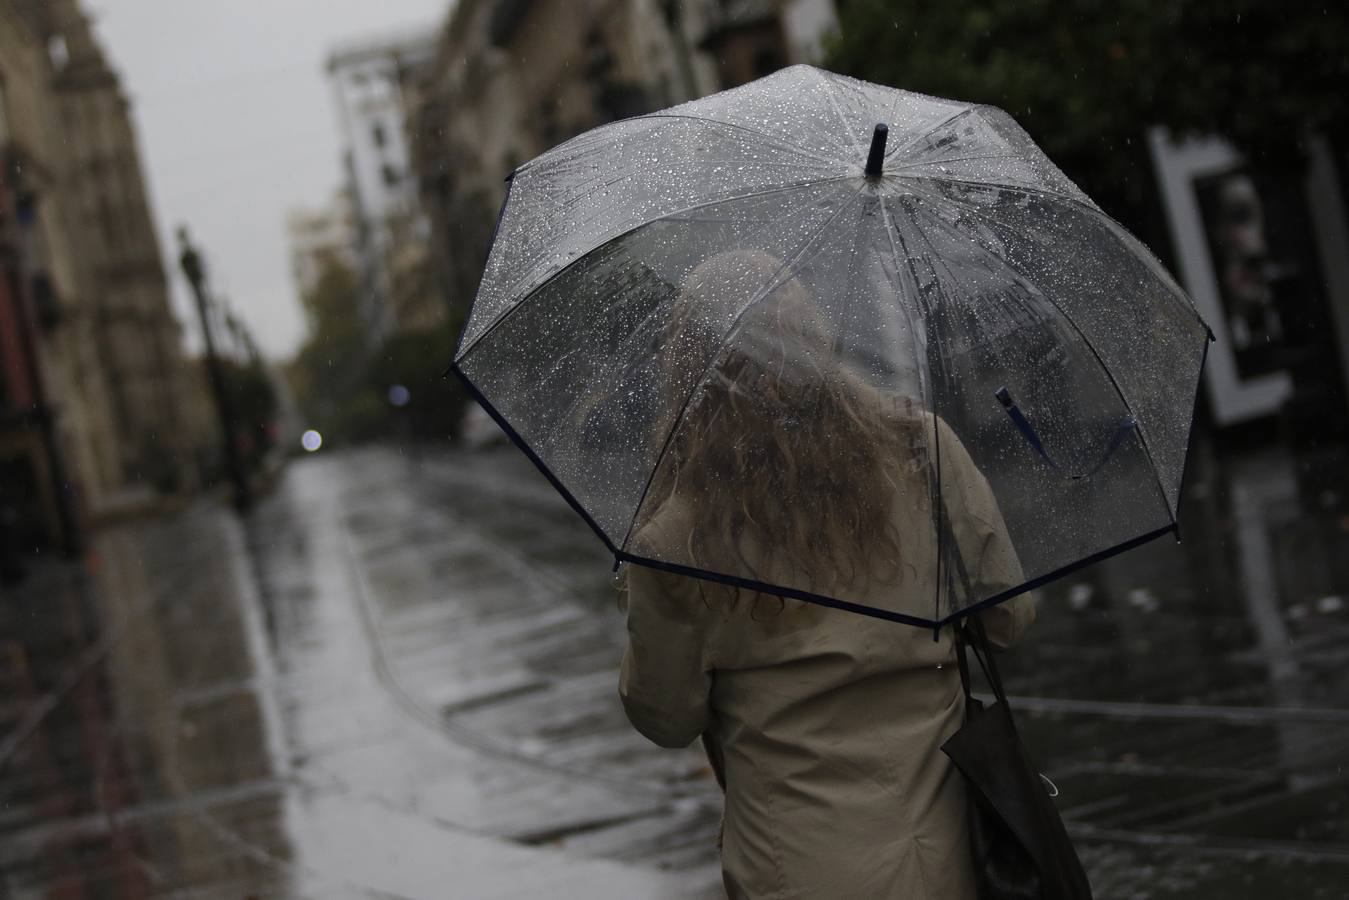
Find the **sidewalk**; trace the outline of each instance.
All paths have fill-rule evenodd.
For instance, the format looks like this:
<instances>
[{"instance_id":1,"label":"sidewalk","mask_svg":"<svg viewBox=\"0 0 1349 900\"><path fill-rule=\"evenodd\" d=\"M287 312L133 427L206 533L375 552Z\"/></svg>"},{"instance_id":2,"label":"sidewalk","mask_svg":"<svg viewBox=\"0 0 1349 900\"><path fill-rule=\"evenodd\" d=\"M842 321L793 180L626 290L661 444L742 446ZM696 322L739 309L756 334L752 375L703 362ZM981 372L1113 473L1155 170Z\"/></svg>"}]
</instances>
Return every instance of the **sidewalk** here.
<instances>
[{"instance_id":1,"label":"sidewalk","mask_svg":"<svg viewBox=\"0 0 1349 900\"><path fill-rule=\"evenodd\" d=\"M49 568L4 603L0 645L0 714L0 882L14 895L65 890L112 891L140 896L315 897L707 897L718 881L714 864L663 871L658 864L681 851L653 821L710 819L708 830L683 836L704 863L712 863L712 807L669 795L660 785L610 777L590 761L535 759L529 749L455 722L442 708L473 698L487 672L464 655L490 637L489 622L467 632L471 603L451 591L420 598L409 579L433 585L434 559L391 586L389 563L404 545L435 542L433 522L406 504L416 493L398 460L376 453L297 466L243 527L225 510L204 503L172 519L133 523L103 533L87 569ZM568 846L573 834L605 845L587 851ZM435 640L435 628L448 628L459 644Z\"/></svg>"}]
</instances>

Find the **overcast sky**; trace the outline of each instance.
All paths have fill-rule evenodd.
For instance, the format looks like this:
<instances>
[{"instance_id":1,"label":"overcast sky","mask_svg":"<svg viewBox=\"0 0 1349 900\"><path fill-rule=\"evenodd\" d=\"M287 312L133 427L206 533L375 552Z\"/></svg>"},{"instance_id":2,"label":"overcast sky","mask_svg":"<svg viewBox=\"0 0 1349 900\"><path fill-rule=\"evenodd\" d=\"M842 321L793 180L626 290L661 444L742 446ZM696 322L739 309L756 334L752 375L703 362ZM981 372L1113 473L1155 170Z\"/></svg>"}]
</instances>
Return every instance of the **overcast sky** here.
<instances>
[{"instance_id":1,"label":"overcast sky","mask_svg":"<svg viewBox=\"0 0 1349 900\"><path fill-rule=\"evenodd\" d=\"M179 317L185 323L191 346L200 345L172 239L177 224L186 222L208 258L213 283L249 324L266 354L276 357L289 355L303 337L303 324L289 269L284 223L288 210L322 205L339 184L341 152L336 108L323 69L329 50L353 40L437 27L453 0L85 0L111 62L122 78L138 130L142 160Z\"/></svg>"}]
</instances>

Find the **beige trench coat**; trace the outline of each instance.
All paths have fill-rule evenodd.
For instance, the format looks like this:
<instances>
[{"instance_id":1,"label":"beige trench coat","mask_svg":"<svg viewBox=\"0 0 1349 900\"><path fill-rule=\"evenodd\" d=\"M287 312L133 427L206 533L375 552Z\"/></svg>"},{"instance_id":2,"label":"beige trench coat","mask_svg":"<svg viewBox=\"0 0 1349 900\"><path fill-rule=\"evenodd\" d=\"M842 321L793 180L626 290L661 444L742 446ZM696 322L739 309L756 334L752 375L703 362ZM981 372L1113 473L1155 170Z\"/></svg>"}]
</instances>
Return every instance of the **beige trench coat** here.
<instances>
[{"instance_id":1,"label":"beige trench coat","mask_svg":"<svg viewBox=\"0 0 1349 900\"><path fill-rule=\"evenodd\" d=\"M974 900L963 782L939 747L963 722L963 699L950 628L935 642L931 631L795 601L766 598L756 606L753 592L741 591L732 605L729 589L637 566L625 566L619 584L626 597L629 640L620 675L620 696L632 725L660 747L685 747L707 731L721 750L727 783L722 858L725 885L730 898L873 898ZM961 448L942 478L955 534L977 588L990 591L1021 583L1023 576L988 486ZM926 509L895 508L914 574L901 588L932 597L932 547L921 524ZM1034 603L1024 595L982 613L992 642L1005 648L1034 620ZM644 528L641 539L657 547L684 541L693 523L686 510L670 503ZM960 447L943 422L943 447Z\"/></svg>"}]
</instances>

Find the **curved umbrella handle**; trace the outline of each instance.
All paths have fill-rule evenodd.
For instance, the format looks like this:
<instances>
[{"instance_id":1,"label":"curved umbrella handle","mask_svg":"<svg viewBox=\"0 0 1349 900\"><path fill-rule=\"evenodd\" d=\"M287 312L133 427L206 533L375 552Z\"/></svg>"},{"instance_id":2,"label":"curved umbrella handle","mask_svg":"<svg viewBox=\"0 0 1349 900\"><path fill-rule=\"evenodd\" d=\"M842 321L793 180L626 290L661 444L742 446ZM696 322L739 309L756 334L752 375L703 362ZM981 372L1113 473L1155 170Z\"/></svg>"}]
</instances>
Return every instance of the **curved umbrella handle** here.
<instances>
[{"instance_id":1,"label":"curved umbrella handle","mask_svg":"<svg viewBox=\"0 0 1349 900\"><path fill-rule=\"evenodd\" d=\"M1070 479L1084 479L1093 475L1103 467L1137 425L1136 419L1131 415L1126 415L1117 426L1103 455L1093 467L1086 472L1078 473L1067 472L1049 455L1031 424L1016 404L1006 387L1001 387L995 392L995 396L1002 405L1010 418L1034 450L1056 471Z\"/></svg>"}]
</instances>

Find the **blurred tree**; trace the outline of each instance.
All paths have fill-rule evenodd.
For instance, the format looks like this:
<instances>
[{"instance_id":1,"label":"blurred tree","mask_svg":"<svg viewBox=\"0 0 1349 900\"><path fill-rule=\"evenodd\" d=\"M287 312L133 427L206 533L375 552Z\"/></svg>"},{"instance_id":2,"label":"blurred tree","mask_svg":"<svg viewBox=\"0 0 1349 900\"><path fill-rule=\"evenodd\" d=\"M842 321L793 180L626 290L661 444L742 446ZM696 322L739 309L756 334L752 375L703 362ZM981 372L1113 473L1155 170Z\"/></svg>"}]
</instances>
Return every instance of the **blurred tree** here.
<instances>
[{"instance_id":1,"label":"blurred tree","mask_svg":"<svg viewBox=\"0 0 1349 900\"><path fill-rule=\"evenodd\" d=\"M374 350L369 349L359 306L359 277L337 259L326 261L313 290L302 300L309 322L309 336L287 372L306 420L304 427L318 429L327 445L392 436L394 432L421 438L447 438L454 435L466 400L459 384L443 377L453 353L455 338L463 324L458 319L432 329L405 330L390 335ZM400 386L409 392L405 406L395 406L389 394L392 387Z\"/></svg>"},{"instance_id":2,"label":"blurred tree","mask_svg":"<svg viewBox=\"0 0 1349 900\"><path fill-rule=\"evenodd\" d=\"M360 396L366 388L362 376L367 355L363 319L360 308L360 280L357 274L335 257L325 261L313 288L301 298L308 325L308 336L288 371L298 402L306 420L305 427L317 429L329 443L366 437L377 428L382 408L374 396Z\"/></svg>"},{"instance_id":3,"label":"blurred tree","mask_svg":"<svg viewBox=\"0 0 1349 900\"><path fill-rule=\"evenodd\" d=\"M1349 119L1349 5L1333 4L1277 4L1262 0L1178 0L1172 4L1145 0L950 0L940 5L913 0L845 0L839 3L839 31L828 46L827 65L836 71L911 90L996 105L1013 115L1057 164L1106 210L1140 233L1156 230L1150 219L1153 193L1144 129L1163 124L1177 134L1204 133L1226 136L1262 168L1301 163L1305 134L1319 130L1343 146Z\"/></svg>"},{"instance_id":4,"label":"blurred tree","mask_svg":"<svg viewBox=\"0 0 1349 900\"><path fill-rule=\"evenodd\" d=\"M445 371L453 355L457 335L463 323L451 322L449 326L430 330L412 330L397 332L388 338L372 361L367 378L369 385L390 403L392 414L401 419L400 425L410 437L421 439L444 439L456 436L467 398L458 380L452 376L446 377ZM395 407L389 391L399 385L407 390L406 406Z\"/></svg>"}]
</instances>

